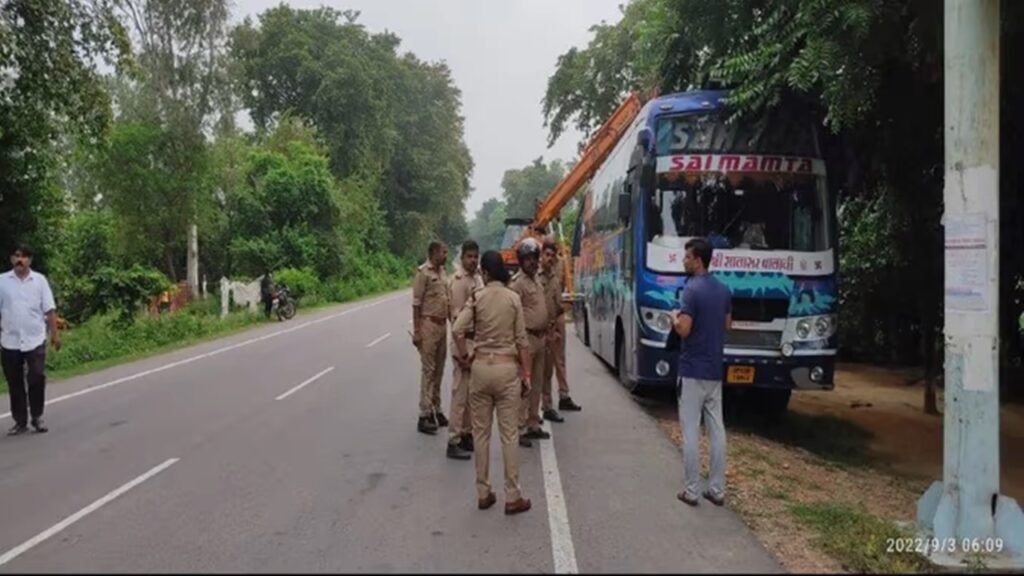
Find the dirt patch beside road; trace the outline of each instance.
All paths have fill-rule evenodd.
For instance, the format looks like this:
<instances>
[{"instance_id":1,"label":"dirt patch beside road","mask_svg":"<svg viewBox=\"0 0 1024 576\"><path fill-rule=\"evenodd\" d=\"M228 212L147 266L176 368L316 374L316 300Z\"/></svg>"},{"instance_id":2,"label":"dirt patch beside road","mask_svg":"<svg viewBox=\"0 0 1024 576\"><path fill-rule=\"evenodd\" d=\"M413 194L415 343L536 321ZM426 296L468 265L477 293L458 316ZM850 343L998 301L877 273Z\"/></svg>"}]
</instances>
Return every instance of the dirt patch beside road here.
<instances>
[{"instance_id":1,"label":"dirt patch beside road","mask_svg":"<svg viewBox=\"0 0 1024 576\"><path fill-rule=\"evenodd\" d=\"M942 479L943 417L926 415L923 410L923 388L921 384L909 386L905 383L917 376L916 372L886 369L861 365L842 365L837 373L836 388L832 392L795 394L790 408L797 413L833 416L856 425L870 433L869 449L873 457L899 474L928 481ZM1024 445L1024 405L1006 405L1000 412L1001 492L1024 503L1024 458L1018 457Z\"/></svg>"}]
</instances>

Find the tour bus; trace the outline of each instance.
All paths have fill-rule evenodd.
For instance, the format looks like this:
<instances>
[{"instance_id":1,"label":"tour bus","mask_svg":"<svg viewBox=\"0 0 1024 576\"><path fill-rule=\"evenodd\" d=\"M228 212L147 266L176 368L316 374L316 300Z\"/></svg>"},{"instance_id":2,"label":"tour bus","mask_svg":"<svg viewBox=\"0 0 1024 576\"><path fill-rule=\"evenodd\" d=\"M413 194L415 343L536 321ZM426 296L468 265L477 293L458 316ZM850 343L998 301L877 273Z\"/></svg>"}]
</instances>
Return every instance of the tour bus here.
<instances>
[{"instance_id":1,"label":"tour bus","mask_svg":"<svg viewBox=\"0 0 1024 576\"><path fill-rule=\"evenodd\" d=\"M633 391L675 385L680 340L672 330L669 312L678 308L687 279L683 265L686 241L698 236L709 240L714 250L710 271L731 290L733 327L726 335L724 355L725 386L755 389L765 411L785 411L792 389L832 390L837 343L837 229L835 205L828 184L815 126L798 111L779 109L753 121L731 122L723 107L726 91L697 91L663 96L649 101L584 190L583 203L573 239L574 271L580 298L574 303L576 330L583 343L616 370L621 381Z\"/></svg>"}]
</instances>

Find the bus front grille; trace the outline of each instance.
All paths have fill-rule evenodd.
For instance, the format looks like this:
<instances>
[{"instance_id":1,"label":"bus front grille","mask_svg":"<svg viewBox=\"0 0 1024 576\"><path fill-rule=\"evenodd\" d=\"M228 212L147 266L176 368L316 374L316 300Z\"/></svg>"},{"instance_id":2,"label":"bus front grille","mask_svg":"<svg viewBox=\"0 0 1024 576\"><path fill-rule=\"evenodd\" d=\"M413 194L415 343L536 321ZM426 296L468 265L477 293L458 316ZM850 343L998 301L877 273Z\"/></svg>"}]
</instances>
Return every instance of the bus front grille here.
<instances>
[{"instance_id":1,"label":"bus front grille","mask_svg":"<svg viewBox=\"0 0 1024 576\"><path fill-rule=\"evenodd\" d=\"M740 321L768 323L788 316L789 308L789 299L738 298L732 298L732 314L733 320Z\"/></svg>"},{"instance_id":2,"label":"bus front grille","mask_svg":"<svg viewBox=\"0 0 1024 576\"><path fill-rule=\"evenodd\" d=\"M782 332L776 331L752 330L731 330L726 332L725 339L725 347L738 348L763 349L779 350L781 345Z\"/></svg>"}]
</instances>

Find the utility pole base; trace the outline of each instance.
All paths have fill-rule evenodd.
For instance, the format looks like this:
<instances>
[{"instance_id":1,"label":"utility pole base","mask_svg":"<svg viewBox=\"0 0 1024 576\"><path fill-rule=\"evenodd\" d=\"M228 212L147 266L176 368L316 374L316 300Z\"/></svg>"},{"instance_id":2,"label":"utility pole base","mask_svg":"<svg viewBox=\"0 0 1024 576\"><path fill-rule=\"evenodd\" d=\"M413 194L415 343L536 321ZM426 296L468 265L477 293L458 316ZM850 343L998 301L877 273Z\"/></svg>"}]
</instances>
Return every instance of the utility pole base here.
<instances>
[{"instance_id":1,"label":"utility pole base","mask_svg":"<svg viewBox=\"0 0 1024 576\"><path fill-rule=\"evenodd\" d=\"M960 568L971 564L976 557L988 570L1024 571L1024 512L1014 498L1001 495L997 497L992 522L991 537L965 537L957 534L957 513L955 500L952 494L946 491L943 481L935 481L917 502L917 527L920 538L937 541L939 549L928 555L930 561L941 567ZM955 542L956 550L951 552L944 543ZM1001 552L988 552L999 548L1002 543Z\"/></svg>"}]
</instances>

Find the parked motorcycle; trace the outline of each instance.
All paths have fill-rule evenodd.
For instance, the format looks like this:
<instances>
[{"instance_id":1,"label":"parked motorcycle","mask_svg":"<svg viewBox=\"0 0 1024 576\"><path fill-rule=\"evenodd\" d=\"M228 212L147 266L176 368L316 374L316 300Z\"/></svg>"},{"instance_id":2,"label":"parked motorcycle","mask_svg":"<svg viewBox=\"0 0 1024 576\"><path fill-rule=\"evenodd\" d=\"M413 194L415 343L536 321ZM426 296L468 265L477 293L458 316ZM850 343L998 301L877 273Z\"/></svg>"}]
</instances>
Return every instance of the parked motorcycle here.
<instances>
[{"instance_id":1,"label":"parked motorcycle","mask_svg":"<svg viewBox=\"0 0 1024 576\"><path fill-rule=\"evenodd\" d=\"M279 321L283 321L291 319L295 315L296 309L296 301L290 294L288 287L285 285L280 285L272 294L272 310L275 311Z\"/></svg>"}]
</instances>

